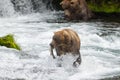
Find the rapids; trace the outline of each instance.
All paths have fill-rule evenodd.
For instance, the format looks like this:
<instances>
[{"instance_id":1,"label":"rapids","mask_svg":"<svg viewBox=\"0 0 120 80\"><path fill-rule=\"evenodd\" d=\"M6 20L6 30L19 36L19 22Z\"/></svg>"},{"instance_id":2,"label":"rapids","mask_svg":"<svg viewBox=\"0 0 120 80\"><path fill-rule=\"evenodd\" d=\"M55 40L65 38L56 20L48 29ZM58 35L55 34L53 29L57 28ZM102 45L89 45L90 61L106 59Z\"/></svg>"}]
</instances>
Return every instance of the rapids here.
<instances>
[{"instance_id":1,"label":"rapids","mask_svg":"<svg viewBox=\"0 0 120 80\"><path fill-rule=\"evenodd\" d=\"M22 15L17 14L17 12L14 14L15 10L14 11L12 7L12 11L9 17L0 17L0 36L3 36L9 34L14 34L15 39L17 43L21 46L22 50L23 51L17 51L17 50L0 46L0 80L89 80L102 79L116 76L120 76L120 23L114 22L107 22L100 20L93 21L89 22L85 22L81 21L77 22L64 22L62 23L55 22L58 18L59 16L55 14L61 13L62 12L48 11L44 11L40 13L34 13ZM50 55L49 48L49 44L52 40L53 32L64 28L71 28L75 30L77 32L81 39L81 48L80 50L82 58L82 64L77 68L73 68L72 63L74 58L70 55L63 56L63 61L61 62L62 66L61 67L57 66L58 61L53 59ZM1 14L5 15L6 11ZM0 1L0 4L4 4L1 1L1 0ZM9 10L5 9L1 11L7 10L8 12ZM14 15L15 15L16 16L11 16L11 14ZM13 6L12 4L11 7Z\"/></svg>"}]
</instances>

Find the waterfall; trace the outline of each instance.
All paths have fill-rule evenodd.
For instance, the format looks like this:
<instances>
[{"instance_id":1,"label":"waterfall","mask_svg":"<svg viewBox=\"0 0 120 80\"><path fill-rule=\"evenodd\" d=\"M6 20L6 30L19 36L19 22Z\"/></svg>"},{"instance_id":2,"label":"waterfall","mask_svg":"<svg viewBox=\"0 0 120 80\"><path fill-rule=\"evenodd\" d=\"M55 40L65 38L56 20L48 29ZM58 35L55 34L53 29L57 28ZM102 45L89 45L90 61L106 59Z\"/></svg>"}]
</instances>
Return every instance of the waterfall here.
<instances>
[{"instance_id":1,"label":"waterfall","mask_svg":"<svg viewBox=\"0 0 120 80\"><path fill-rule=\"evenodd\" d=\"M31 0L33 6L33 10L36 12L44 12L42 11L46 10L46 8L47 4L43 1L47 1L45 0ZM48 1L50 0L46 0Z\"/></svg>"},{"instance_id":2,"label":"waterfall","mask_svg":"<svg viewBox=\"0 0 120 80\"><path fill-rule=\"evenodd\" d=\"M52 9L52 0L0 0L0 16L4 16L2 17L7 16L12 16L18 14L27 14L37 12L43 12L47 10L48 8L49 10Z\"/></svg>"},{"instance_id":3,"label":"waterfall","mask_svg":"<svg viewBox=\"0 0 120 80\"><path fill-rule=\"evenodd\" d=\"M16 13L15 12L13 5L10 0L0 0L0 16L11 16Z\"/></svg>"},{"instance_id":4,"label":"waterfall","mask_svg":"<svg viewBox=\"0 0 120 80\"><path fill-rule=\"evenodd\" d=\"M33 9L32 8L31 0L11 0L11 1L14 6L15 11L23 14L31 13Z\"/></svg>"}]
</instances>

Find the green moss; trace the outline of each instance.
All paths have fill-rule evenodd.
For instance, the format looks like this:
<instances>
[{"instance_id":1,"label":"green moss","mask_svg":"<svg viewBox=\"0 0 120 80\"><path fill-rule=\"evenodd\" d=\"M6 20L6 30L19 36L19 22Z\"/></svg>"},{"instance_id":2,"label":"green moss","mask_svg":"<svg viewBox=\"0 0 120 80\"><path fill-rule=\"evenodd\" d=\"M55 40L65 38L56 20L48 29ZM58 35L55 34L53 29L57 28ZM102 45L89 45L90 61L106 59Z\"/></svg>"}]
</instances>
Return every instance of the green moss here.
<instances>
[{"instance_id":1,"label":"green moss","mask_svg":"<svg viewBox=\"0 0 120 80\"><path fill-rule=\"evenodd\" d=\"M9 48L13 48L19 50L21 50L19 45L15 42L13 35L9 34L3 37L0 37L0 46L5 46Z\"/></svg>"},{"instance_id":2,"label":"green moss","mask_svg":"<svg viewBox=\"0 0 120 80\"><path fill-rule=\"evenodd\" d=\"M120 13L120 0L86 0L90 9L94 12L99 12L112 13ZM62 10L62 8L60 4L60 2L63 0L53 0L52 3L54 9L57 10Z\"/></svg>"},{"instance_id":3,"label":"green moss","mask_svg":"<svg viewBox=\"0 0 120 80\"><path fill-rule=\"evenodd\" d=\"M87 0L89 8L93 11L96 12L100 12L113 13L114 12L119 13L120 11L120 2L119 1L109 0L101 0L103 1L99 0L93 1L94 0L89 1L91 0Z\"/></svg>"}]
</instances>

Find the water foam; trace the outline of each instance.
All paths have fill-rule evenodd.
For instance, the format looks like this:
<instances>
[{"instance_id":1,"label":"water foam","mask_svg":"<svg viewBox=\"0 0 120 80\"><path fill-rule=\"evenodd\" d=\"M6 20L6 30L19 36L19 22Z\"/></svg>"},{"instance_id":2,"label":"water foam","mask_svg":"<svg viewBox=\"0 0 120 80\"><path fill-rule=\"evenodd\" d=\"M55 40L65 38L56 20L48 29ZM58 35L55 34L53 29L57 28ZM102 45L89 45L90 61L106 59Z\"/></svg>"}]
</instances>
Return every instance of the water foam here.
<instances>
[{"instance_id":1,"label":"water foam","mask_svg":"<svg viewBox=\"0 0 120 80\"><path fill-rule=\"evenodd\" d=\"M17 51L3 47L0 47L0 59L2 62L0 65L0 77L4 78L16 79L20 79L22 78L28 80L51 80L49 79L56 80L78 80L95 79L99 79L114 76L118 76L120 73L120 67L119 42L119 38L118 36L113 34L104 36L99 35L98 33L102 33L100 29L102 28L97 25L100 22L96 23L85 23L87 22L79 23L47 23L44 19L43 22L41 18L44 18L44 16L37 13L36 15L31 15L21 16L14 18L6 18L0 19L0 36L2 36L8 33L13 33L15 36L16 42L18 42L22 48L22 51ZM81 50L80 50L82 57L82 64L77 68L73 68L72 64L75 58L70 55L63 56L63 59L61 63L62 65L61 67L57 65L58 61L57 59L53 59L50 55L49 48L49 44L52 39L53 33L55 31L64 28L71 28L75 30L77 32L81 39ZM119 35L119 31L115 31L118 32ZM47 14L45 17L46 18Z\"/></svg>"}]
</instances>

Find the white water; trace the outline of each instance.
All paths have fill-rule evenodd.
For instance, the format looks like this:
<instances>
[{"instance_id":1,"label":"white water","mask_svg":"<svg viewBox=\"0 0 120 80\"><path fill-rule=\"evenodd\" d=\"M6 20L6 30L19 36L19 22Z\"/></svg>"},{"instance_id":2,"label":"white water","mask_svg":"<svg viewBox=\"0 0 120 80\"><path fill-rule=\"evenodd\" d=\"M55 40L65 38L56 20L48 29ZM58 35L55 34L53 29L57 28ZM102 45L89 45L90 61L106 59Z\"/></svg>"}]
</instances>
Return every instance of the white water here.
<instances>
[{"instance_id":1,"label":"white water","mask_svg":"<svg viewBox=\"0 0 120 80\"><path fill-rule=\"evenodd\" d=\"M3 36L9 34L14 34L16 42L21 46L22 50L23 51L19 51L1 46L0 47L0 80L22 79L29 80L89 80L100 79L109 77L118 76L120 75L120 24L118 23L96 22L88 22L70 23L72 22L64 23L50 23L46 22L47 19L51 19L51 20L56 17L52 14L52 13L46 12L48 13L40 14L39 13L23 16L14 17L8 18L0 18L0 36ZM80 50L82 57L82 64L77 68L72 67L73 57L71 56L64 56L62 64L62 67L58 67L56 63L57 63L57 60L53 60L49 52L49 44L51 41L53 34L54 31L65 28L69 28L67 27L74 29L79 35L81 39L81 50ZM116 26L115 28L109 26ZM104 26L108 26L109 27L102 27ZM99 36L102 35L104 36Z\"/></svg>"},{"instance_id":2,"label":"white water","mask_svg":"<svg viewBox=\"0 0 120 80\"><path fill-rule=\"evenodd\" d=\"M13 5L10 1L11 0L0 0L0 16L10 16L16 13L15 12Z\"/></svg>"},{"instance_id":3,"label":"white water","mask_svg":"<svg viewBox=\"0 0 120 80\"><path fill-rule=\"evenodd\" d=\"M99 79L116 76L120 76L120 23L108 22L92 21L94 22L82 22L74 23L70 22L64 23L55 23L55 18L58 18L57 14L59 13L48 11L45 8L44 4L39 0L39 9L38 9L40 13L30 13L32 12L32 8L31 3L26 2L30 0L22 0L25 2L21 2L18 0L15 1L19 3L16 3L16 6L22 6L22 11L26 13L27 12L32 14L20 15L19 16L19 12L16 12L14 7L10 0L0 0L0 15L2 18L0 17L0 37L9 34L14 34L15 39L17 43L21 46L22 50L23 51L17 51L17 50L0 46L0 80L18 80L16 79L23 80L92 80ZM50 55L49 48L49 44L52 40L53 32L64 28L71 28L75 30L79 35L81 39L81 50L80 50L82 57L82 64L77 68L73 68L72 64L75 58L70 55L67 55L63 57L63 61L61 62L62 66L63 67L58 67L58 62L57 60L53 60L51 56ZM54 23L47 23L49 22L54 22Z\"/></svg>"}]
</instances>

